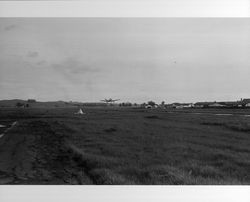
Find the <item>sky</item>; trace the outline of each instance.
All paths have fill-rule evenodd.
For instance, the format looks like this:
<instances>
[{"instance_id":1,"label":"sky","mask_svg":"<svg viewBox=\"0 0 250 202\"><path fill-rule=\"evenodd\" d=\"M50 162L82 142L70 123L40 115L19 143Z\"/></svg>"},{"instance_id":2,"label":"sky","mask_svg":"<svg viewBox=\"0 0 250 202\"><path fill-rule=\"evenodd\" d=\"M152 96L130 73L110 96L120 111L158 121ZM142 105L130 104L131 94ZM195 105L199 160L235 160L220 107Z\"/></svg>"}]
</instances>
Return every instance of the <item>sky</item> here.
<instances>
[{"instance_id":1,"label":"sky","mask_svg":"<svg viewBox=\"0 0 250 202\"><path fill-rule=\"evenodd\" d=\"M178 102L215 101L238 100L242 98L250 98L250 19L243 18L133 18L0 18L0 99L36 99L42 101L54 101L59 100L70 101L97 102L105 98L121 99L121 102L135 102L140 103L152 100L158 102L165 101L166 103Z\"/></svg>"}]
</instances>

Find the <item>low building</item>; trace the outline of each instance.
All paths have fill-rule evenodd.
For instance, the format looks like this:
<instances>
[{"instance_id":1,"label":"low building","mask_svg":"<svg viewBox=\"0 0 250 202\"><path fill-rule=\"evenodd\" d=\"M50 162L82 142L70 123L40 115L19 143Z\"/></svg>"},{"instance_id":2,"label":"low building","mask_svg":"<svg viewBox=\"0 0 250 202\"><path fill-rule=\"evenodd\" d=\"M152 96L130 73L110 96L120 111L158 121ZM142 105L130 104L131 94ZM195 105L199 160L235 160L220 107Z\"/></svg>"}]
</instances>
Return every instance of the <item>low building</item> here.
<instances>
[{"instance_id":1,"label":"low building","mask_svg":"<svg viewBox=\"0 0 250 202\"><path fill-rule=\"evenodd\" d=\"M242 106L240 102L238 101L227 101L225 102L220 102L218 103L225 106L223 107L230 108L234 108L241 107Z\"/></svg>"},{"instance_id":2,"label":"low building","mask_svg":"<svg viewBox=\"0 0 250 202\"><path fill-rule=\"evenodd\" d=\"M171 104L164 105L168 108L180 108L180 103L173 103Z\"/></svg>"},{"instance_id":3,"label":"low building","mask_svg":"<svg viewBox=\"0 0 250 202\"><path fill-rule=\"evenodd\" d=\"M166 107L167 108L174 108L179 109L186 108L190 108L194 107L193 103L174 103L165 105Z\"/></svg>"},{"instance_id":4,"label":"low building","mask_svg":"<svg viewBox=\"0 0 250 202\"><path fill-rule=\"evenodd\" d=\"M182 104L183 108L190 108L194 107L193 103L184 103Z\"/></svg>"},{"instance_id":5,"label":"low building","mask_svg":"<svg viewBox=\"0 0 250 202\"><path fill-rule=\"evenodd\" d=\"M194 105L195 108L208 108L209 106L210 105L214 103L215 102L196 102Z\"/></svg>"},{"instance_id":6,"label":"low building","mask_svg":"<svg viewBox=\"0 0 250 202\"><path fill-rule=\"evenodd\" d=\"M217 102L215 102L213 103L208 105L208 107L215 108L227 107L226 106L226 105L221 104Z\"/></svg>"},{"instance_id":7,"label":"low building","mask_svg":"<svg viewBox=\"0 0 250 202\"><path fill-rule=\"evenodd\" d=\"M250 99L242 99L241 102L242 106L245 107L250 107Z\"/></svg>"}]
</instances>

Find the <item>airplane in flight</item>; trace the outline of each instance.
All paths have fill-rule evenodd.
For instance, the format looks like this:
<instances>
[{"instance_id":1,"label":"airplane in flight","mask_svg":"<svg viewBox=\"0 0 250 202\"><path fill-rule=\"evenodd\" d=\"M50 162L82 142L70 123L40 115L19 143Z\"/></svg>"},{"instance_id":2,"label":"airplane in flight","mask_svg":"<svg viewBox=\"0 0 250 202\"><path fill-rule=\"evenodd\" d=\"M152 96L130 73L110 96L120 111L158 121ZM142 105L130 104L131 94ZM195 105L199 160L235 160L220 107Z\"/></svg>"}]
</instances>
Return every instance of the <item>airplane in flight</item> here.
<instances>
[{"instance_id":1,"label":"airplane in flight","mask_svg":"<svg viewBox=\"0 0 250 202\"><path fill-rule=\"evenodd\" d=\"M113 103L121 99L114 99L108 98L110 99L105 99L100 101L104 102L108 104L109 103Z\"/></svg>"}]
</instances>

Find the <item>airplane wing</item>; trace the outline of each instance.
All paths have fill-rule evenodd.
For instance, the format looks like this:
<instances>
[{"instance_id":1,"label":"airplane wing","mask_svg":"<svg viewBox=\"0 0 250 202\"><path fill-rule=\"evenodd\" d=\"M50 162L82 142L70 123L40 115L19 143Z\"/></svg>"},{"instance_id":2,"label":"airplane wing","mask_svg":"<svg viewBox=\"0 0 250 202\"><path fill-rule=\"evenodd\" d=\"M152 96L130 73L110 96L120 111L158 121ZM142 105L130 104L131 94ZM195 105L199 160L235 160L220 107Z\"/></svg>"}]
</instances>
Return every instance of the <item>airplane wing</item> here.
<instances>
[{"instance_id":1,"label":"airplane wing","mask_svg":"<svg viewBox=\"0 0 250 202\"><path fill-rule=\"evenodd\" d=\"M121 99L115 99L111 101L117 101Z\"/></svg>"}]
</instances>

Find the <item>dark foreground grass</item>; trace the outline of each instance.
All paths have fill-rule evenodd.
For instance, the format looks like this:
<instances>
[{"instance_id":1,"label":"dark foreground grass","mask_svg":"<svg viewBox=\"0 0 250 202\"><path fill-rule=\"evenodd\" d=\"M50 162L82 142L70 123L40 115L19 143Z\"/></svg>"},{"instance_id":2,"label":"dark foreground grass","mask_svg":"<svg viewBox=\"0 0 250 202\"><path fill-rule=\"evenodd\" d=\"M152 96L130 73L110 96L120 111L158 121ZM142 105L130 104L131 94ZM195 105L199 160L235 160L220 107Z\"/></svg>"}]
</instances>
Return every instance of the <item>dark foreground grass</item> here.
<instances>
[{"instance_id":1,"label":"dark foreground grass","mask_svg":"<svg viewBox=\"0 0 250 202\"><path fill-rule=\"evenodd\" d=\"M190 111L169 113L159 110L154 110L111 108L86 108L87 115L81 116L74 115L75 109L31 109L22 112L1 110L1 119L14 118L18 119L20 125L27 127L35 121L44 122L56 136L61 145L60 150L50 150L59 155L63 161L57 162L71 172L72 175L77 175L77 183L84 184L173 184L177 185L184 184L250 184L250 117L239 116L244 112L236 112L237 116L215 116L206 112L208 114L191 114ZM227 113L226 109L214 113ZM38 128L42 131L46 132L46 128ZM235 113L231 108L229 113ZM29 132L36 134L34 130ZM84 171L84 175L78 174Z\"/></svg>"}]
</instances>

